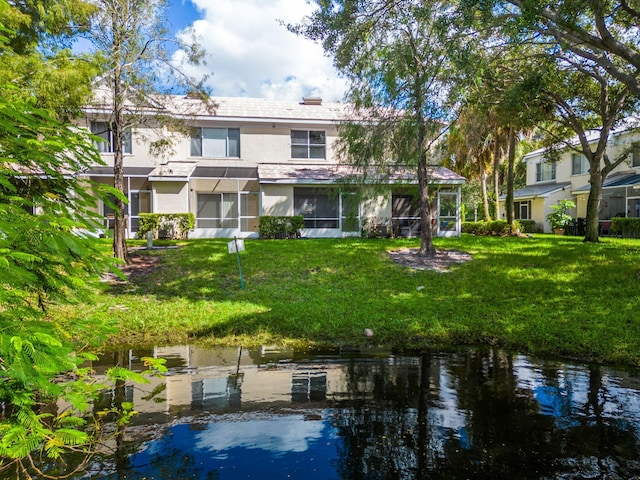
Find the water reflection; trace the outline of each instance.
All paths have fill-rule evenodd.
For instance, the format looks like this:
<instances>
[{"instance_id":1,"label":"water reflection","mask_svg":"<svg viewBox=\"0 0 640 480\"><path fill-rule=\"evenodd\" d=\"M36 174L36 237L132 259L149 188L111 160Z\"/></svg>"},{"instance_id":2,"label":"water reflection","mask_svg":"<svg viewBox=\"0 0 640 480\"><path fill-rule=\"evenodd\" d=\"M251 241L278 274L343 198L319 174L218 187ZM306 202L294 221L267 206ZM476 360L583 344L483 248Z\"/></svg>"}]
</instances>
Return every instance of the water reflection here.
<instances>
[{"instance_id":1,"label":"water reflection","mask_svg":"<svg viewBox=\"0 0 640 480\"><path fill-rule=\"evenodd\" d=\"M587 479L640 479L640 382L636 372L613 371L604 367L551 362L495 350L480 349L401 356L372 351L359 355L330 355L306 356L291 352L227 349L205 350L188 346L120 354L119 358L135 370L139 357L151 354L169 359L170 375L147 386L125 386L125 399L133 400L141 413L129 435L130 447L120 459L104 458L94 464L89 478L161 479L166 478L230 479L241 478L365 479ZM151 391L162 394L162 403L147 397ZM115 391L103 401L113 402Z\"/></svg>"}]
</instances>

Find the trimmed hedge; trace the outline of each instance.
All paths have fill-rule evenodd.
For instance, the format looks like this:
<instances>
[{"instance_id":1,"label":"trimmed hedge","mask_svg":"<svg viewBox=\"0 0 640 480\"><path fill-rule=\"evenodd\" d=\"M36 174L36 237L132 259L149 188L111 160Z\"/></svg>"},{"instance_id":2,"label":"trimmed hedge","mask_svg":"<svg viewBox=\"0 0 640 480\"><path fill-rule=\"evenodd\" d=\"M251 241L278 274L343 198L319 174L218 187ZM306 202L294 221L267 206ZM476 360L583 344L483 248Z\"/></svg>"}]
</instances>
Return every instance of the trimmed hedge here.
<instances>
[{"instance_id":1,"label":"trimmed hedge","mask_svg":"<svg viewBox=\"0 0 640 480\"><path fill-rule=\"evenodd\" d=\"M610 232L620 236L624 238L640 238L640 218L636 218L614 217L611 221Z\"/></svg>"},{"instance_id":2,"label":"trimmed hedge","mask_svg":"<svg viewBox=\"0 0 640 480\"><path fill-rule=\"evenodd\" d=\"M192 213L170 214L152 213L139 213L139 227L136 238L145 239L148 232L153 232L155 239L161 238L166 239L187 239L189 231L195 227L195 215Z\"/></svg>"},{"instance_id":3,"label":"trimmed hedge","mask_svg":"<svg viewBox=\"0 0 640 480\"><path fill-rule=\"evenodd\" d=\"M293 239L300 238L300 234L299 230L303 228L304 224L304 219L302 215L298 215L296 216L261 216L259 219L259 237L262 239Z\"/></svg>"},{"instance_id":4,"label":"trimmed hedge","mask_svg":"<svg viewBox=\"0 0 640 480\"><path fill-rule=\"evenodd\" d=\"M538 225L536 221L534 220L517 220L516 222L520 227L520 231L523 233L538 233L540 230Z\"/></svg>"},{"instance_id":5,"label":"trimmed hedge","mask_svg":"<svg viewBox=\"0 0 640 480\"><path fill-rule=\"evenodd\" d=\"M462 233L467 233L476 235L491 236L506 236L511 234L508 222L501 220L491 221L487 222L483 221L475 222L462 222ZM515 228L523 232L527 232L526 228L532 226L527 222L526 227L522 225L521 221L515 221ZM535 228L535 222L533 222L533 228Z\"/></svg>"}]
</instances>

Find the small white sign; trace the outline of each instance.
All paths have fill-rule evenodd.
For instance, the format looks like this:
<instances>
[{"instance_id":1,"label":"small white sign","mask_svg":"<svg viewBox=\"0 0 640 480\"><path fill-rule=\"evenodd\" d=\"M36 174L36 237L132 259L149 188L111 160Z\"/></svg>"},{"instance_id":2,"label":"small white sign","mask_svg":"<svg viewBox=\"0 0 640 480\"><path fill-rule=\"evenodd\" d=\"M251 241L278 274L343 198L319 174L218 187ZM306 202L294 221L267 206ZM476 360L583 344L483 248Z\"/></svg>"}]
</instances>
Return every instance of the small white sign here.
<instances>
[{"instance_id":1,"label":"small white sign","mask_svg":"<svg viewBox=\"0 0 640 480\"><path fill-rule=\"evenodd\" d=\"M228 253L231 254L233 253L245 251L245 247L244 240L242 239L235 239L229 242L228 243Z\"/></svg>"}]
</instances>

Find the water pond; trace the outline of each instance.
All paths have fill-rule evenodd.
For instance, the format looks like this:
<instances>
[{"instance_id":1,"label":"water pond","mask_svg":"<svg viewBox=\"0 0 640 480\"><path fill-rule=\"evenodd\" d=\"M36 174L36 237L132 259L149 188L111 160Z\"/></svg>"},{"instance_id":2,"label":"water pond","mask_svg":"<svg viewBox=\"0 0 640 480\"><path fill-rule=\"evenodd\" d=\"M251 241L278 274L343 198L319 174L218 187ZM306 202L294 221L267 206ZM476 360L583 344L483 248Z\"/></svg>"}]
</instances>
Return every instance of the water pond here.
<instances>
[{"instance_id":1,"label":"water pond","mask_svg":"<svg viewBox=\"0 0 640 480\"><path fill-rule=\"evenodd\" d=\"M638 372L560 361L549 361L493 349L475 349L398 356L382 349L309 355L272 349L205 349L185 346L141 351L128 351L106 356L95 368L99 371L116 362L141 370L140 357L152 355L167 358L171 374L148 385L127 386L104 397L105 404L117 398L133 401L140 412L125 441L113 446L116 454L96 458L82 478L133 479L306 479L626 479L640 478L640 378Z\"/></svg>"}]
</instances>

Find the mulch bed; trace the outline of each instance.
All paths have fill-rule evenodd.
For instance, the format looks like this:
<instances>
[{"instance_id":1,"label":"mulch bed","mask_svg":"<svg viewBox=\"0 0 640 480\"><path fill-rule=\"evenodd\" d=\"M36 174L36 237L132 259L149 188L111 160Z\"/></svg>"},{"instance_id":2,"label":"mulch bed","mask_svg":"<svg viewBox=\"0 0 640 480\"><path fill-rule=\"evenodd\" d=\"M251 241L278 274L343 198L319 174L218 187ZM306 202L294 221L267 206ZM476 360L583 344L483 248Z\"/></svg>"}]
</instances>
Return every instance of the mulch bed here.
<instances>
[{"instance_id":1,"label":"mulch bed","mask_svg":"<svg viewBox=\"0 0 640 480\"><path fill-rule=\"evenodd\" d=\"M438 250L434 256L428 257L418 256L418 248L402 248L394 250L389 250L388 252L393 261L398 264L414 270L428 270L440 272L447 272L452 265L459 264L472 260L472 255L467 253L455 250Z\"/></svg>"}]
</instances>

